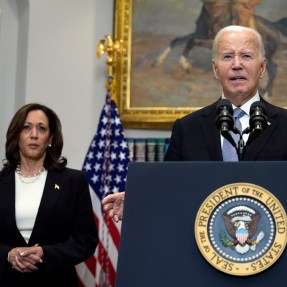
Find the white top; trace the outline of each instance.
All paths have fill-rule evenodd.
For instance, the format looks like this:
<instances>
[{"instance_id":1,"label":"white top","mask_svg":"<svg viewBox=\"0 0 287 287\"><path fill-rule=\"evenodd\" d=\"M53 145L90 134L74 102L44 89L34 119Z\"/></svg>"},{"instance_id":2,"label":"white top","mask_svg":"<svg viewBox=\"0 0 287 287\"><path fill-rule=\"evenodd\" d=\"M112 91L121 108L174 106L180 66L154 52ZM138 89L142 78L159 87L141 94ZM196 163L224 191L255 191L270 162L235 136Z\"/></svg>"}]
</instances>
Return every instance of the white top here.
<instances>
[{"instance_id":1,"label":"white top","mask_svg":"<svg viewBox=\"0 0 287 287\"><path fill-rule=\"evenodd\" d=\"M20 175L15 172L16 189L15 196L15 209L16 223L19 230L21 234L28 244L34 225L40 203L42 197L47 175L47 171L46 170L40 174L40 176L36 179L35 177L27 178L23 178L24 182L20 179Z\"/></svg>"}]
</instances>

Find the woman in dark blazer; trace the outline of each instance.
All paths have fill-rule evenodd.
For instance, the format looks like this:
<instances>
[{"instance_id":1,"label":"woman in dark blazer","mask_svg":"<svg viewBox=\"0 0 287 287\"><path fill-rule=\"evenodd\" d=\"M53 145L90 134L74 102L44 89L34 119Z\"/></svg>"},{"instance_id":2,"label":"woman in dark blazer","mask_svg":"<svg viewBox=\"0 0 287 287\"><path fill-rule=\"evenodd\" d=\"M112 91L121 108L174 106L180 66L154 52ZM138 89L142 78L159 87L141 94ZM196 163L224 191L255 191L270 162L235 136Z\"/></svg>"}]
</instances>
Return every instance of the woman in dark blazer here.
<instances>
[{"instance_id":1,"label":"woman in dark blazer","mask_svg":"<svg viewBox=\"0 0 287 287\"><path fill-rule=\"evenodd\" d=\"M83 172L66 168L67 160L61 156L63 141L60 121L55 113L47 107L33 102L24 106L16 113L11 122L7 132L6 151L6 157L0 176L0 286L18 287L79 286L76 272L75 265L84 261L93 254L98 243L98 237L95 224L88 185Z\"/></svg>"}]
</instances>

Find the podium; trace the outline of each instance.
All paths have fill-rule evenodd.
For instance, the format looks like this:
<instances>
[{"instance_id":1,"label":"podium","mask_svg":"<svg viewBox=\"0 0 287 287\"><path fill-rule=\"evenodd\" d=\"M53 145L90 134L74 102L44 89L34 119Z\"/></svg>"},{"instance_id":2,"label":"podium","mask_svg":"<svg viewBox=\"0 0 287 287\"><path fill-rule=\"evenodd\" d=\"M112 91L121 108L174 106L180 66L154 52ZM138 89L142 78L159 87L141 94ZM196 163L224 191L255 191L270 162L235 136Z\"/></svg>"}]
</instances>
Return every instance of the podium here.
<instances>
[{"instance_id":1,"label":"podium","mask_svg":"<svg viewBox=\"0 0 287 287\"><path fill-rule=\"evenodd\" d=\"M209 286L234 287L238 286L253 287L257 286L264 287L285 285L287 281L287 256L285 250L272 266L261 272L247 276L236 276L225 273L212 266L204 257L198 247L195 236L195 224L198 211L205 200L212 192L225 185L236 183L248 183L257 185L267 190L275 196L286 211L287 204L287 162L237 162L233 163L213 162L154 162L138 163L130 163L128 173L123 222L122 227L117 270L116 287L172 287Z\"/></svg>"}]
</instances>

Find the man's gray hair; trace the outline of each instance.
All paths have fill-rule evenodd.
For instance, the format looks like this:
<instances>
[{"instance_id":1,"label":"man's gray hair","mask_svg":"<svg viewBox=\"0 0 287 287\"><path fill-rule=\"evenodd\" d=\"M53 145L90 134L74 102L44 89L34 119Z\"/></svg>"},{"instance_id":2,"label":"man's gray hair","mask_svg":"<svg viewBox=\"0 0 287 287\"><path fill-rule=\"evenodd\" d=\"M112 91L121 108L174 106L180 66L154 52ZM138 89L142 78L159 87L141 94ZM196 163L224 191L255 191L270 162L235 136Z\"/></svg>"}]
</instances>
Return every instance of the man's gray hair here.
<instances>
[{"instance_id":1,"label":"man's gray hair","mask_svg":"<svg viewBox=\"0 0 287 287\"><path fill-rule=\"evenodd\" d=\"M234 25L233 25L222 28L216 35L213 43L212 54L212 55L213 60L216 56L217 51L218 47L218 42L221 36L226 32L238 31L245 32L243 31L250 32L256 37L259 47L259 55L261 60L264 60L265 56L265 50L263 41L261 36L256 30L252 28Z\"/></svg>"}]
</instances>

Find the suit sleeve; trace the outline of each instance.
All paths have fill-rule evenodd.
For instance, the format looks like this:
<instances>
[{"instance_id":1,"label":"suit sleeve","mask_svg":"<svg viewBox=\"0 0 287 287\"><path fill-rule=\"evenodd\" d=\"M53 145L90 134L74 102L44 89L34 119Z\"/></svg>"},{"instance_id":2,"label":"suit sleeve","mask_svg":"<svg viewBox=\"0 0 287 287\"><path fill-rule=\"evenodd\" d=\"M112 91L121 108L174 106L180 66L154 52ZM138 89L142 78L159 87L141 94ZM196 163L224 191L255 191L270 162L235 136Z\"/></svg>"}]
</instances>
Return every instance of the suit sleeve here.
<instances>
[{"instance_id":1,"label":"suit sleeve","mask_svg":"<svg viewBox=\"0 0 287 287\"><path fill-rule=\"evenodd\" d=\"M180 133L179 120L177 119L174 124L172 130L172 132L169 144L168 149L165 156L165 161L180 161L181 159L181 143Z\"/></svg>"}]
</instances>

